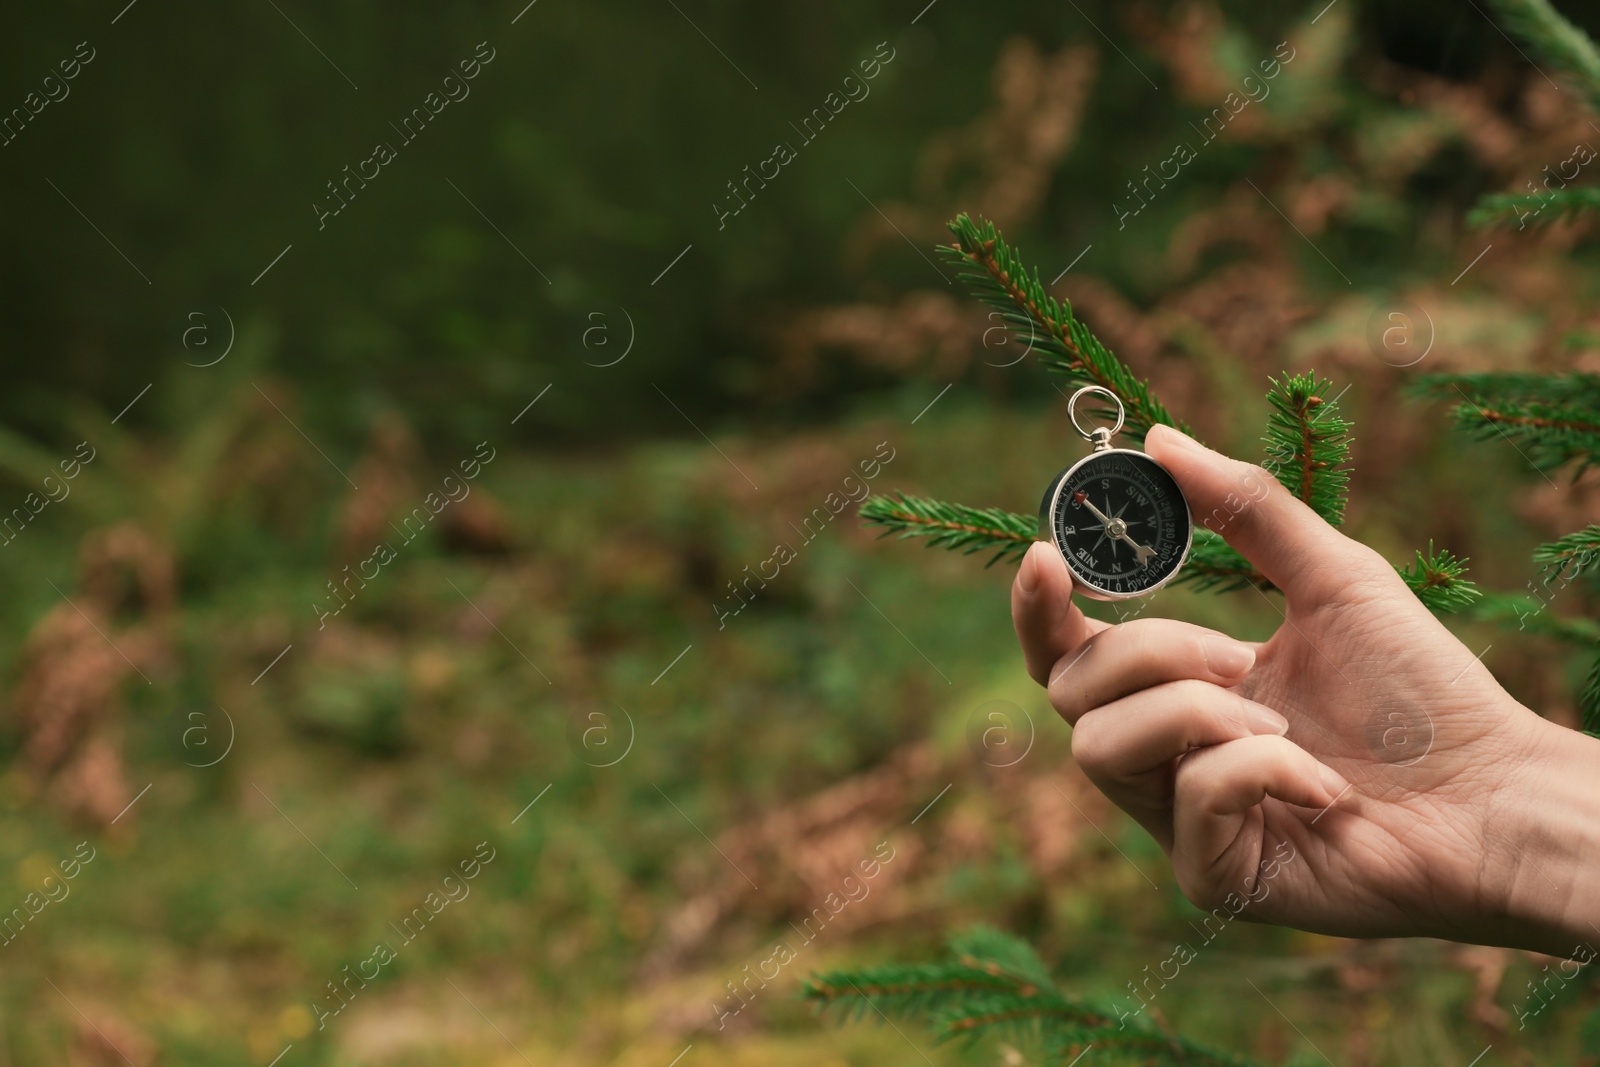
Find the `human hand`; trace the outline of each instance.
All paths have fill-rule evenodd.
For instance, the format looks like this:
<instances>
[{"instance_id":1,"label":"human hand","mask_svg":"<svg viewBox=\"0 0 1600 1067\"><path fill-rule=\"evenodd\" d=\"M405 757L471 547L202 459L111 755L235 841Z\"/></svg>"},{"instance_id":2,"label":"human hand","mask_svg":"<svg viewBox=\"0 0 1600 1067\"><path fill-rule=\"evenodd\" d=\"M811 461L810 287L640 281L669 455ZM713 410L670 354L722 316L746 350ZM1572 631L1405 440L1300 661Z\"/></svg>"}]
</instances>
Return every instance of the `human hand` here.
<instances>
[{"instance_id":1,"label":"human hand","mask_svg":"<svg viewBox=\"0 0 1600 1067\"><path fill-rule=\"evenodd\" d=\"M1157 426L1145 447L1181 484L1198 524L1209 524L1283 592L1284 624L1263 644L1246 643L1188 623L1151 618L1114 625L1087 619L1072 601L1071 575L1053 544L1035 543L1020 567L1012 592L1013 617L1029 670L1073 729L1073 756L1094 783L1149 831L1170 855L1181 891L1200 908L1214 909L1233 893L1248 918L1343 936L1431 936L1570 954L1576 941L1600 935L1600 741L1548 722L1515 701L1472 653L1431 614L1379 554L1337 532L1261 468L1214 453L1176 431Z\"/></svg>"}]
</instances>

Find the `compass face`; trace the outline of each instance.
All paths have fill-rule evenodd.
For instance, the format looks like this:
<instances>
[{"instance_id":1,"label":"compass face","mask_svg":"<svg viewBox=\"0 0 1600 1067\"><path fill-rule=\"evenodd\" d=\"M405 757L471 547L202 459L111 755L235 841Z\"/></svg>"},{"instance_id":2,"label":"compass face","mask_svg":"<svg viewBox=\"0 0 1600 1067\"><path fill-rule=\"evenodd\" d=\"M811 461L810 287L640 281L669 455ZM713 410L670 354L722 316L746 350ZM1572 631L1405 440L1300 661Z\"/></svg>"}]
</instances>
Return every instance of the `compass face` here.
<instances>
[{"instance_id":1,"label":"compass face","mask_svg":"<svg viewBox=\"0 0 1600 1067\"><path fill-rule=\"evenodd\" d=\"M1168 472L1141 451L1116 449L1095 452L1059 475L1045 497L1040 516L1084 593L1099 599L1123 599L1151 593L1175 575L1188 555L1193 528L1186 499Z\"/></svg>"}]
</instances>

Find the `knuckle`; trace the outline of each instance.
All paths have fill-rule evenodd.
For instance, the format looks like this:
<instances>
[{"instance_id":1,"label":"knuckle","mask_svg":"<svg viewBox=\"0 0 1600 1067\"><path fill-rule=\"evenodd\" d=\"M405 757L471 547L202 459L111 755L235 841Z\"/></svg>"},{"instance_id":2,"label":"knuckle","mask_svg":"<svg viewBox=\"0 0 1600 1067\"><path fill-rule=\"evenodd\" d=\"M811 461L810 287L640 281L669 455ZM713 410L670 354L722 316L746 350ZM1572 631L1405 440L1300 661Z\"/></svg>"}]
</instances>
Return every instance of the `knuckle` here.
<instances>
[{"instance_id":1,"label":"knuckle","mask_svg":"<svg viewBox=\"0 0 1600 1067\"><path fill-rule=\"evenodd\" d=\"M1165 620L1153 619L1140 619L1121 624L1118 628L1124 630L1119 639L1119 660L1126 668L1141 668L1170 653L1170 641L1162 638L1166 629Z\"/></svg>"},{"instance_id":2,"label":"knuckle","mask_svg":"<svg viewBox=\"0 0 1600 1067\"><path fill-rule=\"evenodd\" d=\"M1026 655L1026 649L1024 654L1028 660L1028 674L1038 685L1049 690L1051 666L1046 662Z\"/></svg>"},{"instance_id":3,"label":"knuckle","mask_svg":"<svg viewBox=\"0 0 1600 1067\"><path fill-rule=\"evenodd\" d=\"M1046 684L1048 698L1052 706L1063 718L1072 723L1092 706L1089 702L1089 695L1081 680L1081 675L1074 674L1072 661L1064 659L1066 666L1051 669L1051 675Z\"/></svg>"},{"instance_id":4,"label":"knuckle","mask_svg":"<svg viewBox=\"0 0 1600 1067\"><path fill-rule=\"evenodd\" d=\"M1095 676L1100 672L1096 669L1107 659L1107 649L1116 647L1118 627L1113 626L1088 639L1081 647L1061 657L1050 669L1047 687L1052 703L1061 714L1081 714L1101 702L1095 695Z\"/></svg>"},{"instance_id":5,"label":"knuckle","mask_svg":"<svg viewBox=\"0 0 1600 1067\"><path fill-rule=\"evenodd\" d=\"M1204 760L1196 758L1201 753L1193 753L1178 762L1173 781L1174 801L1186 806L1199 802L1203 802L1210 789L1209 778L1201 771Z\"/></svg>"},{"instance_id":6,"label":"knuckle","mask_svg":"<svg viewBox=\"0 0 1600 1067\"><path fill-rule=\"evenodd\" d=\"M1161 687L1167 703L1178 705L1186 709L1207 710L1216 704L1215 696L1221 691L1217 686L1199 679L1186 678L1170 682Z\"/></svg>"},{"instance_id":7,"label":"knuckle","mask_svg":"<svg viewBox=\"0 0 1600 1067\"><path fill-rule=\"evenodd\" d=\"M1095 715L1090 714L1082 717L1074 727L1071 737L1071 749L1074 761L1092 778L1109 764L1111 754L1105 730L1098 729Z\"/></svg>"},{"instance_id":8,"label":"knuckle","mask_svg":"<svg viewBox=\"0 0 1600 1067\"><path fill-rule=\"evenodd\" d=\"M1227 693L1222 700L1213 702L1208 713L1223 733L1237 739L1251 738L1257 735L1250 717L1247 702L1231 693Z\"/></svg>"},{"instance_id":9,"label":"knuckle","mask_svg":"<svg viewBox=\"0 0 1600 1067\"><path fill-rule=\"evenodd\" d=\"M1217 811L1231 788L1224 762L1219 763L1212 759L1216 751L1216 746L1193 749L1178 762L1173 782L1174 807L1200 813Z\"/></svg>"},{"instance_id":10,"label":"knuckle","mask_svg":"<svg viewBox=\"0 0 1600 1067\"><path fill-rule=\"evenodd\" d=\"M1229 691L1206 681L1188 679L1168 684L1171 691L1170 703L1179 710L1183 745L1190 752L1223 741L1251 737L1253 733L1243 701Z\"/></svg>"},{"instance_id":11,"label":"knuckle","mask_svg":"<svg viewBox=\"0 0 1600 1067\"><path fill-rule=\"evenodd\" d=\"M1051 691L1050 703L1059 716L1070 725L1075 726L1088 709L1085 702L1080 694L1068 694Z\"/></svg>"},{"instance_id":12,"label":"knuckle","mask_svg":"<svg viewBox=\"0 0 1600 1067\"><path fill-rule=\"evenodd\" d=\"M1186 650L1186 644L1182 638L1175 638L1174 624L1171 620L1147 618L1133 620L1113 626L1096 637L1094 642L1103 642L1101 662L1119 674L1129 673L1144 676L1154 673L1151 668L1171 661L1176 653ZM1199 652L1198 638L1194 638L1193 650Z\"/></svg>"},{"instance_id":13,"label":"knuckle","mask_svg":"<svg viewBox=\"0 0 1600 1067\"><path fill-rule=\"evenodd\" d=\"M1200 872L1195 869L1193 864L1180 862L1174 865L1174 875L1180 891L1190 904L1203 911L1208 910L1214 905L1215 886Z\"/></svg>"}]
</instances>

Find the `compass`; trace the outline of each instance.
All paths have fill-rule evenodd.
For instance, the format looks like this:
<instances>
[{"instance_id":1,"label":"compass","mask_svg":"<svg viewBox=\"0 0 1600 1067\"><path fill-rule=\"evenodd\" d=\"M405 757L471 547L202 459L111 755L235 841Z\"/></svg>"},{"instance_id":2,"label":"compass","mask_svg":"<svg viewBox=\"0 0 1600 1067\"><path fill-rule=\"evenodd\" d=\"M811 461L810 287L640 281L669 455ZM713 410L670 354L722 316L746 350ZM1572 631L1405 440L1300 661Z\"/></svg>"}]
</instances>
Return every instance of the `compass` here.
<instances>
[{"instance_id":1,"label":"compass","mask_svg":"<svg viewBox=\"0 0 1600 1067\"><path fill-rule=\"evenodd\" d=\"M1187 557L1192 539L1192 521L1186 498L1168 471L1141 450L1113 448L1109 441L1124 423L1122 403L1109 389L1091 385L1074 392L1067 407L1074 426L1095 450L1057 475L1045 493L1040 506L1040 533L1056 543L1080 591L1095 600L1122 600L1150 594L1176 576ZM1090 394L1105 396L1115 405L1116 418L1113 426L1085 430L1076 413L1079 400Z\"/></svg>"}]
</instances>

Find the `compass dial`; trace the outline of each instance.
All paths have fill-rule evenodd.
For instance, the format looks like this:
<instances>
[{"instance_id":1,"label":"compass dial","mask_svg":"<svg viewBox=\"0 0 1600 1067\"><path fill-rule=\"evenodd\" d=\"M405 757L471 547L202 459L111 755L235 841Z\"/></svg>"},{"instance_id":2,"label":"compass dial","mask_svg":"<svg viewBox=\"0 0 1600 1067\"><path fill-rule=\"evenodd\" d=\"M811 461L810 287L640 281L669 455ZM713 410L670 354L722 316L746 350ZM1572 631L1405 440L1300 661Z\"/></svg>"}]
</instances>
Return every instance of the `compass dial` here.
<instances>
[{"instance_id":1,"label":"compass dial","mask_svg":"<svg viewBox=\"0 0 1600 1067\"><path fill-rule=\"evenodd\" d=\"M1168 472L1143 452L1117 449L1095 452L1059 475L1041 503L1041 526L1049 532L1083 592L1098 599L1122 599L1151 593L1176 575L1189 551L1193 527L1185 497Z\"/></svg>"}]
</instances>

